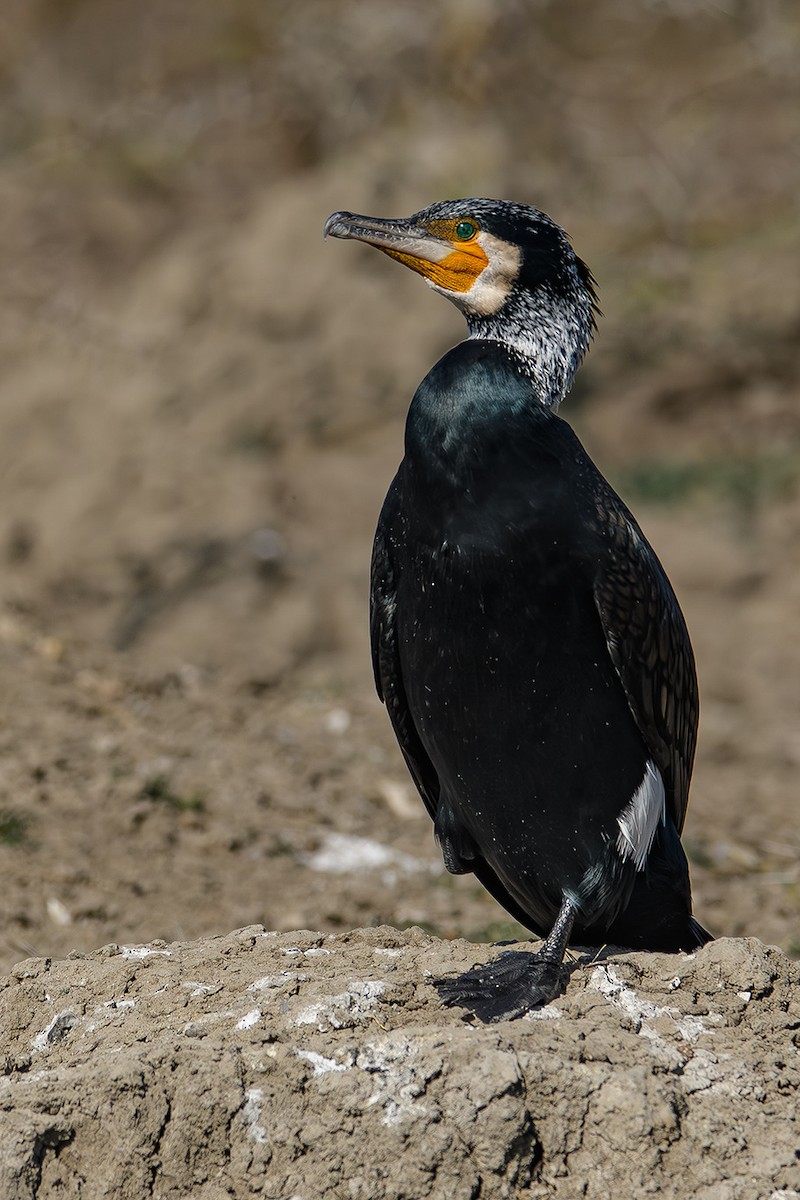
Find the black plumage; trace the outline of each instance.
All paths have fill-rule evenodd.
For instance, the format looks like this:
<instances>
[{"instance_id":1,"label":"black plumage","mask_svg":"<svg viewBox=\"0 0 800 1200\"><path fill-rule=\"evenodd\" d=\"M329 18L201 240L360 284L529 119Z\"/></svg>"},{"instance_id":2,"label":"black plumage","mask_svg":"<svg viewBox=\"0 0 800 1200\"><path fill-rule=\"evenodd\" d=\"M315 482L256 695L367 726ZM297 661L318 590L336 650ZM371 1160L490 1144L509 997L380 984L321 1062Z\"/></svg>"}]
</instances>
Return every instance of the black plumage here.
<instances>
[{"instance_id":1,"label":"black plumage","mask_svg":"<svg viewBox=\"0 0 800 1200\"><path fill-rule=\"evenodd\" d=\"M697 947L710 937L692 917L688 867L680 841L695 750L698 704L693 652L678 602L658 560L628 509L596 468L557 409L593 333L595 298L591 277L558 225L534 209L493 201L468 200L435 205L403 223L334 213L325 231L370 242L417 270L465 311L471 336L434 366L413 398L406 425L405 454L380 514L372 559L371 632L375 679L410 771L430 814L448 871L473 873L514 917L547 939L538 954L514 952L438 986L445 1001L466 1006L486 1021L516 1015L556 994L567 941L672 951Z\"/></svg>"}]
</instances>

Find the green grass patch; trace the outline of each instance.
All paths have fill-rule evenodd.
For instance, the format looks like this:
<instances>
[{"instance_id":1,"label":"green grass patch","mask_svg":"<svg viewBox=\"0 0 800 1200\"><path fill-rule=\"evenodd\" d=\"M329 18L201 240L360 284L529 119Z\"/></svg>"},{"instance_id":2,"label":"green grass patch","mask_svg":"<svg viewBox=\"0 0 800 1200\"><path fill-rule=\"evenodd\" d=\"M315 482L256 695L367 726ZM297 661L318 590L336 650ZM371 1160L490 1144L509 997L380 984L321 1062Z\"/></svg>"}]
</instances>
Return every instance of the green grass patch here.
<instances>
[{"instance_id":1,"label":"green grass patch","mask_svg":"<svg viewBox=\"0 0 800 1200\"><path fill-rule=\"evenodd\" d=\"M205 811L205 800L200 794L194 793L184 796L177 793L171 787L167 776L160 774L147 779L141 791L142 797L156 803L161 803L176 811L197 813Z\"/></svg>"},{"instance_id":2,"label":"green grass patch","mask_svg":"<svg viewBox=\"0 0 800 1200\"><path fill-rule=\"evenodd\" d=\"M527 941L533 939L535 935L515 920L499 918L482 927L472 928L465 931L463 936L471 942L496 944L510 942Z\"/></svg>"},{"instance_id":3,"label":"green grass patch","mask_svg":"<svg viewBox=\"0 0 800 1200\"><path fill-rule=\"evenodd\" d=\"M622 469L617 476L616 485L621 494L639 502L660 505L674 505L690 501L701 495L723 500L749 512L759 505L793 494L800 480L800 445L794 445L784 451L692 460L647 460Z\"/></svg>"},{"instance_id":4,"label":"green grass patch","mask_svg":"<svg viewBox=\"0 0 800 1200\"><path fill-rule=\"evenodd\" d=\"M795 959L800 959L800 938L794 936L789 938L788 942L786 945L785 949L788 956Z\"/></svg>"},{"instance_id":5,"label":"green grass patch","mask_svg":"<svg viewBox=\"0 0 800 1200\"><path fill-rule=\"evenodd\" d=\"M30 840L29 835L29 829L31 822L31 818L28 814L11 809L1 809L0 814L0 844L10 846L18 846L28 844Z\"/></svg>"}]
</instances>

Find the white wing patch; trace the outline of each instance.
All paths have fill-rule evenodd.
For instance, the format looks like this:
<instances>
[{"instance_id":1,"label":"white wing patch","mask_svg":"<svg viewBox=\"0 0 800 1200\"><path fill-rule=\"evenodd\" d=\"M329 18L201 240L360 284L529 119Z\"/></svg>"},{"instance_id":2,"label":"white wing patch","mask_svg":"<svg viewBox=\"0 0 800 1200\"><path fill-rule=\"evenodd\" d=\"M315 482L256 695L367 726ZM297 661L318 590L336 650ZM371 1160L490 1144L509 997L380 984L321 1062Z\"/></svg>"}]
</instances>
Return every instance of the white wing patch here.
<instances>
[{"instance_id":1,"label":"white wing patch","mask_svg":"<svg viewBox=\"0 0 800 1200\"><path fill-rule=\"evenodd\" d=\"M619 831L615 847L623 859L633 858L636 871L643 871L659 822L665 820L665 791L662 776L653 762L648 760L642 782L617 820Z\"/></svg>"}]
</instances>

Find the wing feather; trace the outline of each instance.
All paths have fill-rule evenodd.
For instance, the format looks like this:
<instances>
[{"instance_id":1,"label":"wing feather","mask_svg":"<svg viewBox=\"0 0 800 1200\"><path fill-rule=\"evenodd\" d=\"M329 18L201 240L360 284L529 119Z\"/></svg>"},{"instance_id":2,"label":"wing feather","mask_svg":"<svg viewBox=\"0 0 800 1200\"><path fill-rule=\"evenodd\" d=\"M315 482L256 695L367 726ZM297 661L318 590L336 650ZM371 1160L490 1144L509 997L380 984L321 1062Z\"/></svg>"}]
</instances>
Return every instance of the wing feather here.
<instances>
[{"instance_id":1,"label":"wing feather","mask_svg":"<svg viewBox=\"0 0 800 1200\"><path fill-rule=\"evenodd\" d=\"M438 805L439 785L435 769L420 739L412 717L404 687L396 634L396 588L386 532L385 514L393 498L391 490L376 531L371 563L370 626L373 669L377 693L386 706L395 734L407 765L431 818L435 820Z\"/></svg>"},{"instance_id":2,"label":"wing feather","mask_svg":"<svg viewBox=\"0 0 800 1200\"><path fill-rule=\"evenodd\" d=\"M668 808L680 833L684 822L696 745L699 705L694 656L685 621L676 597L660 563L630 512L608 485L598 492L596 507L597 531L604 543L594 582L594 599L603 626L608 650L624 689L632 713L652 757L664 778Z\"/></svg>"}]
</instances>

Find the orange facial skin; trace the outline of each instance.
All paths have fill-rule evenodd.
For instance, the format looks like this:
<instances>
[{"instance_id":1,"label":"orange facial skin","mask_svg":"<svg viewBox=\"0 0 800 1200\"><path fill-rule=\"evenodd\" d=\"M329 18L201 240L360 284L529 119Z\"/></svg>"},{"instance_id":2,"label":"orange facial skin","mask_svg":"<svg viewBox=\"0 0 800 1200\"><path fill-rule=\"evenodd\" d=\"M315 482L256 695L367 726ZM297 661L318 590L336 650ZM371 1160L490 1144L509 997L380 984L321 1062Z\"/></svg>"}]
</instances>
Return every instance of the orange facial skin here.
<instances>
[{"instance_id":1,"label":"orange facial skin","mask_svg":"<svg viewBox=\"0 0 800 1200\"><path fill-rule=\"evenodd\" d=\"M389 247L378 245L379 249L429 280L435 285L447 290L460 293L468 293L488 263L488 257L477 239L477 231L471 239L463 240L457 237L455 230L460 221L452 220L430 221L426 227L433 236L440 240L431 246L439 248L443 240L453 247L452 252L435 261Z\"/></svg>"}]
</instances>

